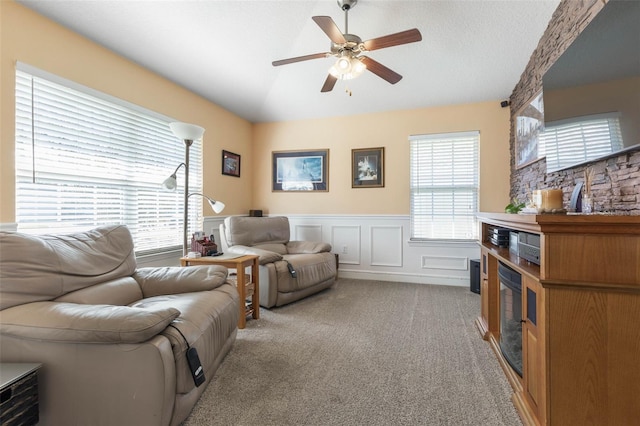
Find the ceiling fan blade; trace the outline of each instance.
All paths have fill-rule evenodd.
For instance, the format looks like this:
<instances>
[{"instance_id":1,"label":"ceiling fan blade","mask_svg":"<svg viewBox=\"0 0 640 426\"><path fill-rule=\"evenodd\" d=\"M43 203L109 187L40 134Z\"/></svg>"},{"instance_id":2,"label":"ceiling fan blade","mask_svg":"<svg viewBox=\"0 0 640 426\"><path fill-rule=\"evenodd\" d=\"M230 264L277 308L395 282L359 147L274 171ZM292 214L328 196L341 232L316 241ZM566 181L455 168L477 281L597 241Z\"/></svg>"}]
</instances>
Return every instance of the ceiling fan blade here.
<instances>
[{"instance_id":1,"label":"ceiling fan blade","mask_svg":"<svg viewBox=\"0 0 640 426\"><path fill-rule=\"evenodd\" d=\"M320 58L324 58L330 55L329 53L317 53L303 56L280 60L274 61L272 63L273 66L277 66L289 64L308 60Z\"/></svg>"},{"instance_id":2,"label":"ceiling fan blade","mask_svg":"<svg viewBox=\"0 0 640 426\"><path fill-rule=\"evenodd\" d=\"M327 78L324 83L323 88L322 86L321 92L330 92L334 87L337 81L337 78L330 74L328 74Z\"/></svg>"},{"instance_id":3,"label":"ceiling fan blade","mask_svg":"<svg viewBox=\"0 0 640 426\"><path fill-rule=\"evenodd\" d=\"M414 42L421 41L422 37L420 31L415 28L408 30L384 36L368 40L364 42L365 49L368 51L376 50Z\"/></svg>"},{"instance_id":4,"label":"ceiling fan blade","mask_svg":"<svg viewBox=\"0 0 640 426\"><path fill-rule=\"evenodd\" d=\"M364 56L359 58L361 62L365 64L368 70L390 83L395 84L402 79L402 76L378 62L368 57Z\"/></svg>"},{"instance_id":5,"label":"ceiling fan blade","mask_svg":"<svg viewBox=\"0 0 640 426\"><path fill-rule=\"evenodd\" d=\"M331 17L327 16L315 16L311 18L316 22L316 23L326 34L334 43L338 44L342 44L347 42L344 36Z\"/></svg>"}]
</instances>

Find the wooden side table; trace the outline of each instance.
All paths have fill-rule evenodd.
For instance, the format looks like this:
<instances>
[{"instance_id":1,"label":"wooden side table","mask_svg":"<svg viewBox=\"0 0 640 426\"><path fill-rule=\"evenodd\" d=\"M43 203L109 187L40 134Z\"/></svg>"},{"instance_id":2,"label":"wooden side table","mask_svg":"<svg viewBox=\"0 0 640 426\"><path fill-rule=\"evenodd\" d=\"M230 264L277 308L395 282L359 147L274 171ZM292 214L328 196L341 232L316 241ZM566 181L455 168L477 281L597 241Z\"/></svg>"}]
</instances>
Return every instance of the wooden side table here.
<instances>
[{"instance_id":1,"label":"wooden side table","mask_svg":"<svg viewBox=\"0 0 640 426\"><path fill-rule=\"evenodd\" d=\"M199 265L218 265L223 266L229 269L235 269L237 273L237 278L236 287L240 298L239 307L240 317L238 323L238 329L244 329L246 325L246 318L249 314L255 319L259 319L259 283L258 262L259 256L255 255L240 255L238 256L225 254L220 256L208 256L197 258L182 257L180 260L182 266ZM249 309L246 309L245 303L247 297L251 297L251 304ZM245 268L251 267L251 272L250 277L246 276Z\"/></svg>"}]
</instances>

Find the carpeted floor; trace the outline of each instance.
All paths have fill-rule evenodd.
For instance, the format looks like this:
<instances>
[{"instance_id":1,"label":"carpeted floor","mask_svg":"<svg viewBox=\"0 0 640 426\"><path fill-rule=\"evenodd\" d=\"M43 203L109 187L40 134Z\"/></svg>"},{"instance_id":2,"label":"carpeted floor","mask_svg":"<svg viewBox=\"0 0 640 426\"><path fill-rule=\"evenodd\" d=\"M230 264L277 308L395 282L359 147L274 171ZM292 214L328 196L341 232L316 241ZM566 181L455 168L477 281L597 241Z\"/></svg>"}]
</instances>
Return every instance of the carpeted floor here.
<instances>
[{"instance_id":1,"label":"carpeted floor","mask_svg":"<svg viewBox=\"0 0 640 426\"><path fill-rule=\"evenodd\" d=\"M510 399L511 389L489 345L482 340L473 323L479 312L480 298L466 288L455 287L340 279L334 287L316 295L280 308L261 309L261 319L248 321L245 330L239 330L237 340L184 426L215 425L522 425Z\"/></svg>"}]
</instances>

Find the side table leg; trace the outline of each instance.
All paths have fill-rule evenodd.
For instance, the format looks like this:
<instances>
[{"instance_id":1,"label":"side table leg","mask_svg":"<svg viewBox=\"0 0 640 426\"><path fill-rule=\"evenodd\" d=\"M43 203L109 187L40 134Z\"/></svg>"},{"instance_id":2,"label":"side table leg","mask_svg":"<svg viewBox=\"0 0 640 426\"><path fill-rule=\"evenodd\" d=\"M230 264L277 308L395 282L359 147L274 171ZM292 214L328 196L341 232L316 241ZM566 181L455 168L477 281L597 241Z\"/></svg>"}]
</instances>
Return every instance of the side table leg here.
<instances>
[{"instance_id":1,"label":"side table leg","mask_svg":"<svg viewBox=\"0 0 640 426\"><path fill-rule=\"evenodd\" d=\"M259 310L260 312L259 297L260 292L259 289L259 268L258 257L253 262L251 268L251 275L252 281L254 285L254 290L252 298L253 318L255 319L259 319Z\"/></svg>"},{"instance_id":2,"label":"side table leg","mask_svg":"<svg viewBox=\"0 0 640 426\"><path fill-rule=\"evenodd\" d=\"M245 269L243 265L237 265L236 272L237 270L237 288L239 296L239 308L240 316L238 322L238 329L244 329L246 325L245 298L246 300L245 289Z\"/></svg>"}]
</instances>

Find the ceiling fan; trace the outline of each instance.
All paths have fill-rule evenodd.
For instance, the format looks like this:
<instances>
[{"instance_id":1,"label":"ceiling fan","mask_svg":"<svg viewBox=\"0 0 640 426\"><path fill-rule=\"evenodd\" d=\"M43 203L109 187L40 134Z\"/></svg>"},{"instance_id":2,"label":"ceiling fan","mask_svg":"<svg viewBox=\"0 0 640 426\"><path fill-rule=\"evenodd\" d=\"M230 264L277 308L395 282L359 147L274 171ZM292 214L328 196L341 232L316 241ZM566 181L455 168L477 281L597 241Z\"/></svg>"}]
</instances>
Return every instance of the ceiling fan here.
<instances>
[{"instance_id":1,"label":"ceiling fan","mask_svg":"<svg viewBox=\"0 0 640 426\"><path fill-rule=\"evenodd\" d=\"M274 67L308 60L328 57L332 56L338 58L337 62L330 68L329 73L322 87L321 92L328 92L333 89L338 79L348 80L357 77L367 69L393 85L401 80L402 76L378 62L362 54L365 52L415 42L423 40L421 34L416 28L364 41L356 35L348 33L348 12L357 4L357 0L337 0L338 5L345 13L345 34L342 33L330 16L317 16L311 17L332 41L330 52L312 54L271 62Z\"/></svg>"}]
</instances>

